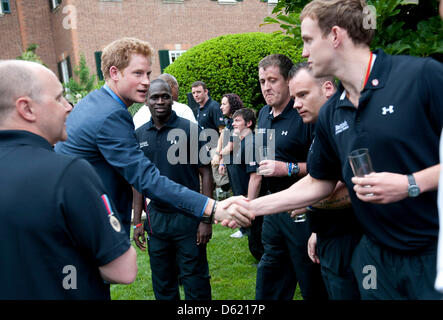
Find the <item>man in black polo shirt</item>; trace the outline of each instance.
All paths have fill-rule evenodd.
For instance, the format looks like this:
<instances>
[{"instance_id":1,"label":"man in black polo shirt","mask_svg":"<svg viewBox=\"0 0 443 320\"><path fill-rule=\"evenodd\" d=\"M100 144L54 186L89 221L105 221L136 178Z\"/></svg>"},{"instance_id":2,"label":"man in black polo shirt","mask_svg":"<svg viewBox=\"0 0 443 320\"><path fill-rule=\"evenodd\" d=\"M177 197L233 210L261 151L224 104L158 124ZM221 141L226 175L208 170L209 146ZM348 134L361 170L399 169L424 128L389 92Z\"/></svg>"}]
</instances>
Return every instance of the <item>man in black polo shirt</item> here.
<instances>
[{"instance_id":1,"label":"man in black polo shirt","mask_svg":"<svg viewBox=\"0 0 443 320\"><path fill-rule=\"evenodd\" d=\"M308 217L311 229L313 233L308 242L308 253L312 261L321 264L321 271L330 299L335 300L354 300L360 297L357 283L350 265L353 252L361 237L362 232L351 206L349 194L344 184L339 182L332 196L317 203L308 209ZM294 100L294 107L299 113L305 123L316 123L320 109L325 102L336 92L334 77L314 78L307 62L302 62L292 67L289 73L289 87L291 96ZM309 171L309 155L308 157L308 173Z\"/></svg>"},{"instance_id":2,"label":"man in black polo shirt","mask_svg":"<svg viewBox=\"0 0 443 320\"><path fill-rule=\"evenodd\" d=\"M208 94L208 90L205 82L201 81L196 81L191 85L192 93L194 99L199 105L199 109L196 117L198 123L202 129L210 129L214 130L218 133L220 128L222 128L225 126L223 114L221 112L220 108L220 104L211 98Z\"/></svg>"},{"instance_id":3,"label":"man in black polo shirt","mask_svg":"<svg viewBox=\"0 0 443 320\"><path fill-rule=\"evenodd\" d=\"M266 160L260 161L260 173L264 175L264 181L267 193L273 193L286 189L306 173L306 162L308 150L312 139L312 125L306 125L293 107L293 101L290 97L288 82L288 74L293 64L289 58L280 54L276 54L265 57L258 63L259 77L262 93L267 103L259 112L256 136L256 144L258 148L262 144L267 145L274 160ZM311 234L307 221L294 221L288 212L282 212L278 214L265 217L262 228L262 240L264 247L264 253L257 268L256 293L256 299L292 299L298 282L303 299L326 299L327 295L320 273L320 267L312 262L308 256L306 250L308 239Z\"/></svg>"},{"instance_id":4,"label":"man in black polo shirt","mask_svg":"<svg viewBox=\"0 0 443 320\"><path fill-rule=\"evenodd\" d=\"M439 225L436 198L440 168L438 154L439 138L443 122L443 90L443 65L430 58L388 55L381 50L371 52L369 47L374 30L362 27L365 19L362 2L358 0L336 1L313 0L301 12L301 33L304 43L303 56L307 58L315 77L330 75L338 77L341 83L336 94L328 100L320 112L316 128L316 137L312 147L309 175L288 189L276 194L251 201L250 208L252 213L262 214L307 206L329 195L333 190L338 180L344 180L350 193L352 205L365 234L354 252L352 266L363 299L441 299L442 295L435 290L433 285L436 273L436 249ZM349 152L359 148L368 148L375 172L364 177L354 177L348 161Z\"/></svg>"},{"instance_id":5,"label":"man in black polo shirt","mask_svg":"<svg viewBox=\"0 0 443 320\"><path fill-rule=\"evenodd\" d=\"M63 88L53 72L34 62L5 60L0 63L0 211L0 233L2 237L0 252L2 259L0 266L0 299L110 299L109 282L120 283L132 283L137 274L136 253L130 244L117 213L105 192L105 188L92 167L84 160L54 153L52 147L56 142L67 138L65 119L73 107L63 98Z\"/></svg>"},{"instance_id":6,"label":"man in black polo shirt","mask_svg":"<svg viewBox=\"0 0 443 320\"><path fill-rule=\"evenodd\" d=\"M202 222L198 219L152 199L146 209L147 219L143 227L141 223L141 216L143 204L143 197L138 193L135 194L134 219L135 228L133 237L137 245L141 250L145 250L144 231L148 232L148 247L154 292L157 300L180 300L178 281L178 272L180 272L186 300L211 300L211 289L209 281L209 270L206 255L206 244L211 239L212 227L210 223ZM200 190L199 171L202 178L202 193L208 196L212 195L212 177L209 164L204 165L198 160L193 161L192 156L199 153L202 143L193 146L192 141L196 142L200 129L189 121L176 115L172 108L172 97L171 88L164 80L153 80L147 95L147 103L153 119L136 130L137 139L143 152L157 167L162 175L197 192Z\"/></svg>"},{"instance_id":7,"label":"man in black polo shirt","mask_svg":"<svg viewBox=\"0 0 443 320\"><path fill-rule=\"evenodd\" d=\"M209 96L207 87L205 82L201 81L196 81L191 86L192 95L195 101L199 106L196 116L197 121L204 134L204 140L208 142L207 146L208 150L207 156L211 159L211 149L216 149L220 134L222 130L226 125L224 121L224 117L221 111L219 103L214 100ZM226 178L218 172L218 166L212 166L212 174L217 185L217 187L227 183Z\"/></svg>"}]
</instances>

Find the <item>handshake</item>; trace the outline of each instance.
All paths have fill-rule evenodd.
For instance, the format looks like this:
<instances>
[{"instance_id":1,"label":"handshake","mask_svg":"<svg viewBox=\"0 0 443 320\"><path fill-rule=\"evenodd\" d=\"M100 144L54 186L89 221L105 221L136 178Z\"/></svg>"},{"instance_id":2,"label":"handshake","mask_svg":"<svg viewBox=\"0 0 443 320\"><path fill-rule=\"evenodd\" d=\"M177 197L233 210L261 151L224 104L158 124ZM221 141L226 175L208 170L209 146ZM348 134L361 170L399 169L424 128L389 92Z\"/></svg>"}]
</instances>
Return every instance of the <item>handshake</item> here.
<instances>
[{"instance_id":1,"label":"handshake","mask_svg":"<svg viewBox=\"0 0 443 320\"><path fill-rule=\"evenodd\" d=\"M256 217L250 212L249 204L249 200L242 196L234 196L222 201L218 202L214 216L214 221L217 223L221 223L222 225L233 229L239 227L247 227L251 225L251 221Z\"/></svg>"}]
</instances>

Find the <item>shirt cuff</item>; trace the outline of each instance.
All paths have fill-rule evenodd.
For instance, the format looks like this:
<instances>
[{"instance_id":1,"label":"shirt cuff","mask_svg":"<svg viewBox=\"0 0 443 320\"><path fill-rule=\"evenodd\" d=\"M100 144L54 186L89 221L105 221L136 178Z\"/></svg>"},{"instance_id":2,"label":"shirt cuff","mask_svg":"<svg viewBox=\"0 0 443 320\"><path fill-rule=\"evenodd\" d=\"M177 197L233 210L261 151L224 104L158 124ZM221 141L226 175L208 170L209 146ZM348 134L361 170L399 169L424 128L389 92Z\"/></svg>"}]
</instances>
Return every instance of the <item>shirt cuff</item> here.
<instances>
[{"instance_id":1,"label":"shirt cuff","mask_svg":"<svg viewBox=\"0 0 443 320\"><path fill-rule=\"evenodd\" d=\"M204 206L203 207L200 217L203 217L204 212L208 204L209 200L209 198L207 198L207 199Z\"/></svg>"}]
</instances>

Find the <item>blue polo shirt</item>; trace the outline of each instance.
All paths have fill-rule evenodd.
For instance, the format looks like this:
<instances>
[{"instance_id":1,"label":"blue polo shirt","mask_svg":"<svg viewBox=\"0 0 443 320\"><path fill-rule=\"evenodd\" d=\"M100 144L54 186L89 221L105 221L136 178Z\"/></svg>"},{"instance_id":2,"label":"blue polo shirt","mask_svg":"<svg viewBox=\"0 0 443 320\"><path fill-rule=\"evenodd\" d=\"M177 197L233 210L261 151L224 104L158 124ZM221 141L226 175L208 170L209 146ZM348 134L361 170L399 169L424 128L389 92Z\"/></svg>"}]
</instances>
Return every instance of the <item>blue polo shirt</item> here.
<instances>
[{"instance_id":1,"label":"blue polo shirt","mask_svg":"<svg viewBox=\"0 0 443 320\"><path fill-rule=\"evenodd\" d=\"M347 99L342 85L320 110L313 150L310 160L310 175L317 179L344 180L349 190L353 207L366 235L375 242L390 249L405 252L413 252L435 247L439 230L436 200L436 191L423 193L416 198L407 198L401 201L389 204L372 204L361 201L356 197L351 179L353 174L347 157L351 151L360 148L368 148L375 171L408 174L416 172L439 163L438 152L440 134L443 122L443 65L435 60L406 56L391 56L378 49L375 53L377 57L368 81L360 97L358 109Z\"/></svg>"},{"instance_id":2,"label":"blue polo shirt","mask_svg":"<svg viewBox=\"0 0 443 320\"><path fill-rule=\"evenodd\" d=\"M224 118L222 113L220 109L220 104L211 98L209 97L208 101L206 102L204 106L199 108L197 115L197 121L199 125L202 129L212 129L218 131L220 126L225 126Z\"/></svg>"},{"instance_id":3,"label":"blue polo shirt","mask_svg":"<svg viewBox=\"0 0 443 320\"><path fill-rule=\"evenodd\" d=\"M275 145L275 160L286 162L306 162L309 148L311 144L314 127L312 124L304 124L301 117L293 107L293 100L290 101L283 112L276 117L273 116L271 107L266 105L260 110L257 123L256 138L256 147L258 148L262 145L266 145L270 146ZM269 191L274 193L288 188L299 179L296 177L264 177L263 180L266 184Z\"/></svg>"},{"instance_id":4,"label":"blue polo shirt","mask_svg":"<svg viewBox=\"0 0 443 320\"><path fill-rule=\"evenodd\" d=\"M109 263L126 252L130 246L129 240L120 222L113 203L106 195L106 190L96 173L89 163L85 160L55 153L48 141L28 131L0 130L0 233L1 237L0 248L1 261L0 268L0 299L61 299L110 299L109 284L105 284L100 274L98 267Z\"/></svg>"},{"instance_id":5,"label":"blue polo shirt","mask_svg":"<svg viewBox=\"0 0 443 320\"><path fill-rule=\"evenodd\" d=\"M162 176L155 166L143 153L140 149L136 139L132 117L126 108L116 99L110 93L105 87L90 93L77 104L68 117L66 122L68 138L65 142L58 143L55 147L56 152L70 155L79 156L89 161L100 177L117 209L128 233L131 221L132 197L132 186L148 198L172 205L190 214L201 217L208 200L206 196L190 190Z\"/></svg>"}]
</instances>

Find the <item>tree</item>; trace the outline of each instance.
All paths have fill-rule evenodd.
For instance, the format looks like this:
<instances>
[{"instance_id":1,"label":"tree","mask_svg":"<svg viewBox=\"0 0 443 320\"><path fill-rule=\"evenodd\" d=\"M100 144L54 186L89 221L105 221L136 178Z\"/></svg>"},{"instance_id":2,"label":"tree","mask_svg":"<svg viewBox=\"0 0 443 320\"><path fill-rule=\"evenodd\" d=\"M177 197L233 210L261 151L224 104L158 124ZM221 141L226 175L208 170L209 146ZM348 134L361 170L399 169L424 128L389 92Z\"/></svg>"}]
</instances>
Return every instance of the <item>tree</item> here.
<instances>
[{"instance_id":1,"label":"tree","mask_svg":"<svg viewBox=\"0 0 443 320\"><path fill-rule=\"evenodd\" d=\"M267 55L275 53L285 54L295 62L301 61L301 43L297 46L289 45L282 40L284 36L277 36L258 32L252 33L226 35L211 39L200 44L187 51L164 70L165 73L170 73L176 77L180 87L179 101L187 103L186 93L191 91L191 85L194 81L201 80L206 83L213 99L220 101L224 93L235 93L239 95L247 107L259 110L265 103L261 93L258 78L258 62Z\"/></svg>"},{"instance_id":2,"label":"tree","mask_svg":"<svg viewBox=\"0 0 443 320\"><path fill-rule=\"evenodd\" d=\"M35 62L40 64L46 66L41 59L36 53L36 49L37 50L39 46L37 44L33 43L28 46L28 47L21 55L16 58L18 60L23 60Z\"/></svg>"},{"instance_id":3,"label":"tree","mask_svg":"<svg viewBox=\"0 0 443 320\"><path fill-rule=\"evenodd\" d=\"M64 84L65 88L65 98L74 105L82 98L95 88L96 75L90 75L90 70L86 63L85 55L81 55L79 64L74 70L74 74L77 76L78 80L77 82L74 78L70 78L68 83Z\"/></svg>"},{"instance_id":4,"label":"tree","mask_svg":"<svg viewBox=\"0 0 443 320\"><path fill-rule=\"evenodd\" d=\"M375 37L371 45L372 49L379 48L383 48L387 53L394 54L405 54L419 56L431 56L443 62L443 23L438 15L438 0L417 0L413 1L403 0L368 0L367 3L375 8L376 20L376 32ZM283 30L276 33L284 34L287 42L292 43L295 41L300 41L300 27L299 14L304 6L311 1L307 0L280 0L273 11L274 17L266 17L263 24L271 24L278 23Z\"/></svg>"}]
</instances>

